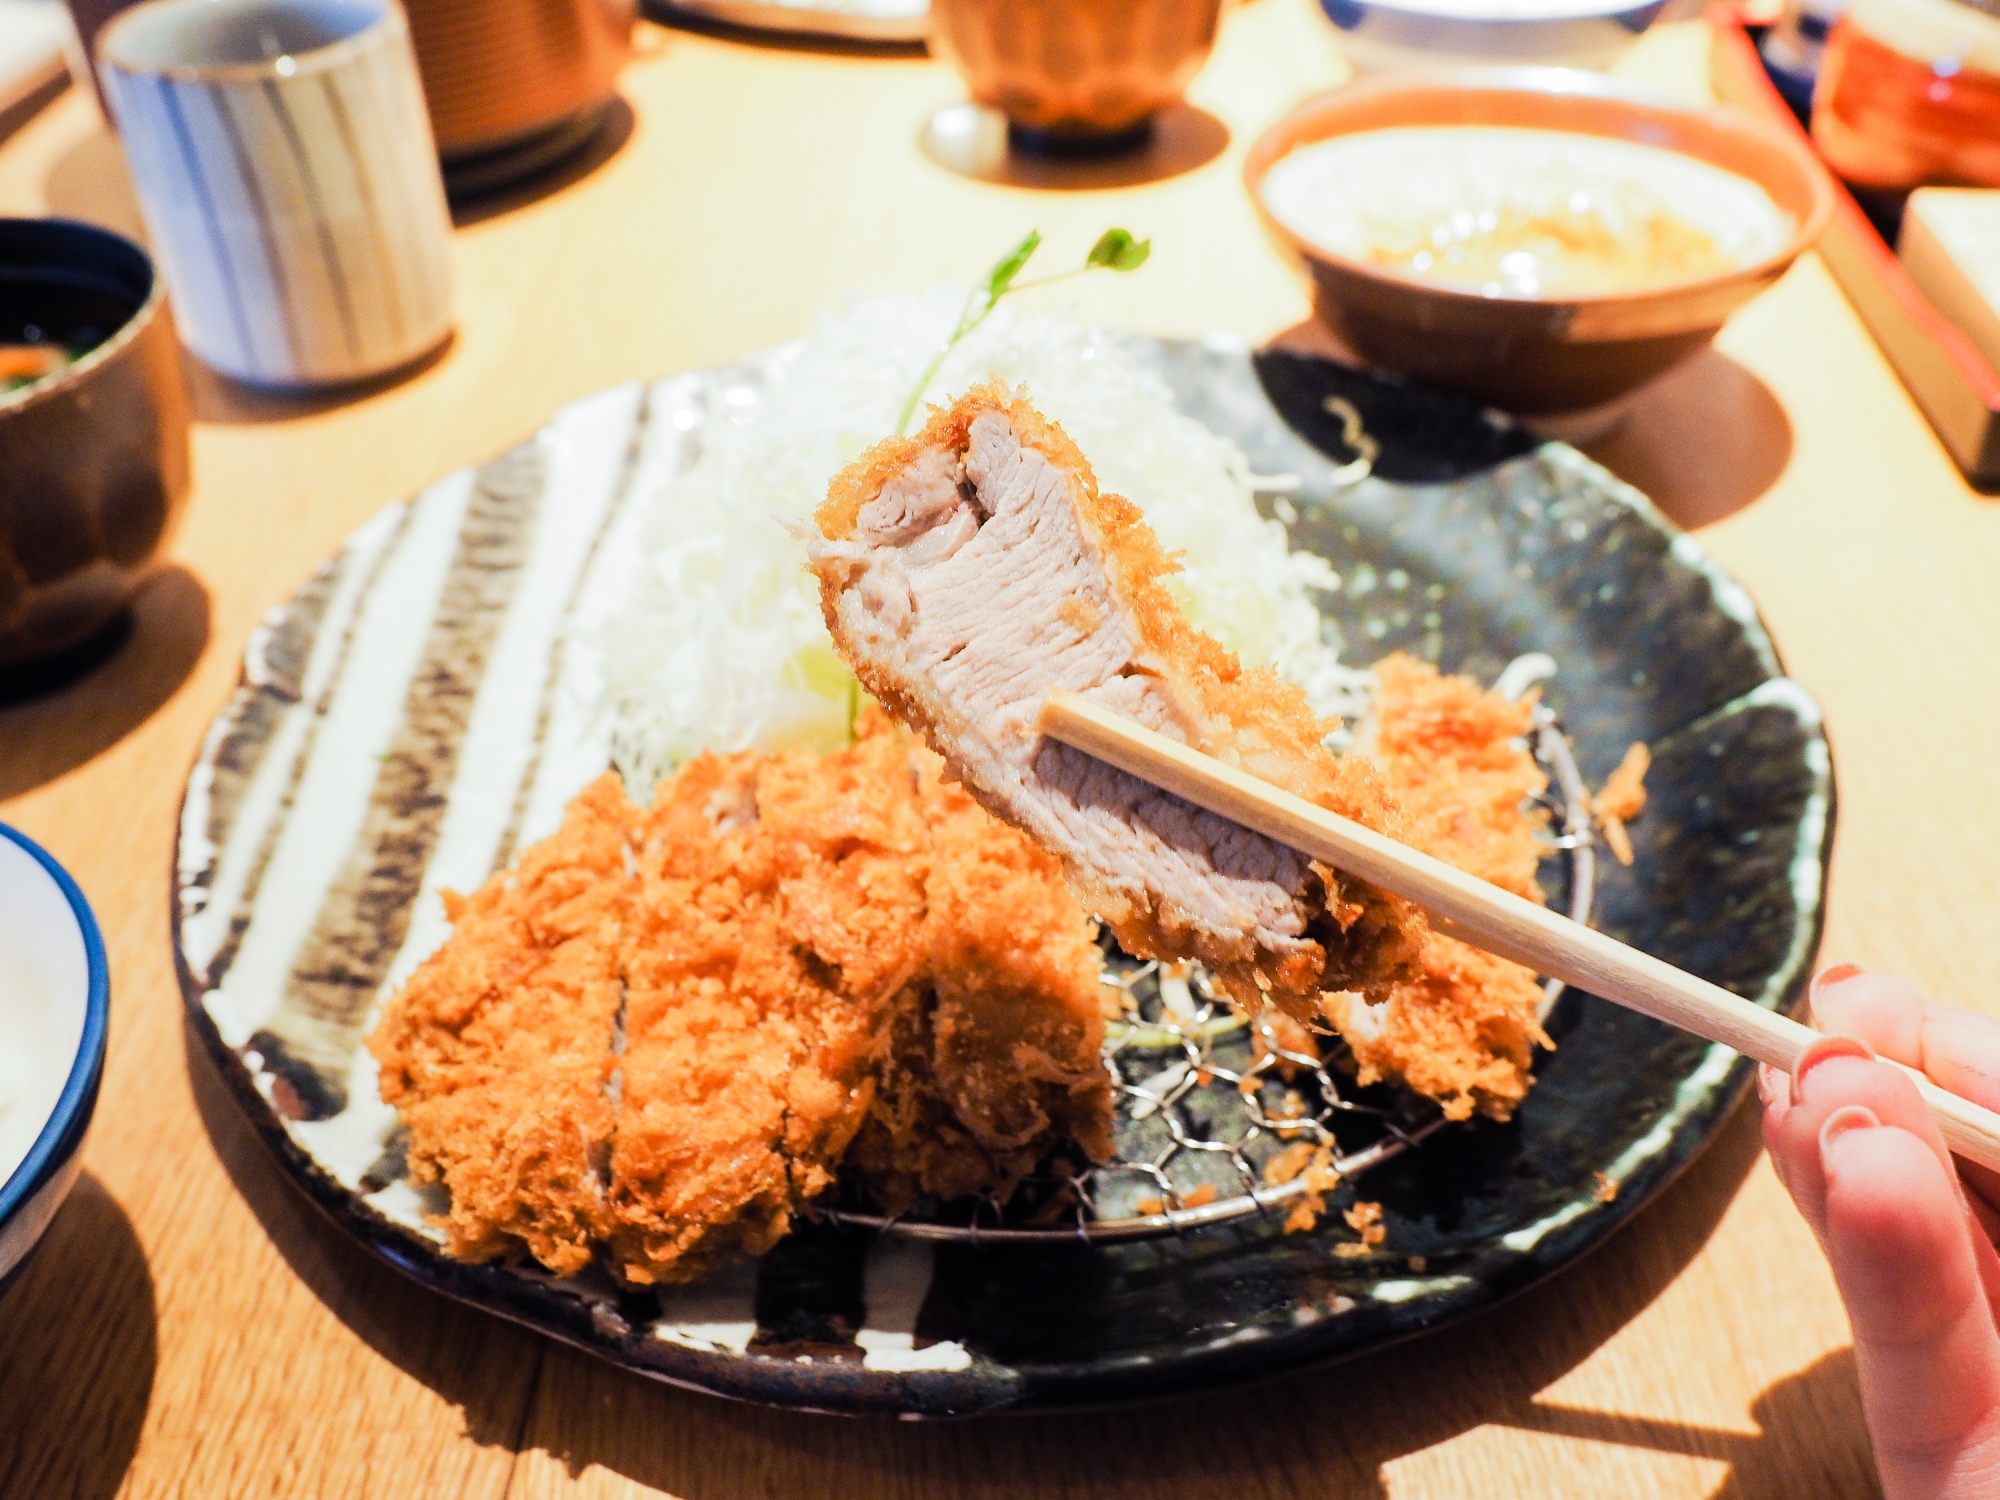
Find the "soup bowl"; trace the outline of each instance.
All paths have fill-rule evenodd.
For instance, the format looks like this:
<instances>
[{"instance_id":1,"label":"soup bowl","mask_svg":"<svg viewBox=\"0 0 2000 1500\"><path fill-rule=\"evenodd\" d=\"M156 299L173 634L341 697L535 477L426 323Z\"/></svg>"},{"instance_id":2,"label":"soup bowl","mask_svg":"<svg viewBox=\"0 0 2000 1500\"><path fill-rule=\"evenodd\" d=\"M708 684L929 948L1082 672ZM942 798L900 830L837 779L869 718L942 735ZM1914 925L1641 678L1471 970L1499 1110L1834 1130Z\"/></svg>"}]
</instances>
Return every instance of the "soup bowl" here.
<instances>
[{"instance_id":1,"label":"soup bowl","mask_svg":"<svg viewBox=\"0 0 2000 1500\"><path fill-rule=\"evenodd\" d=\"M1245 162L1245 184L1273 236L1306 269L1314 284L1316 312L1342 344L1377 367L1424 379L1522 414L1574 413L1605 405L1627 395L1709 343L1729 315L1776 280L1825 228L1834 203L1831 181L1806 144L1766 125L1722 110L1684 106L1597 74L1565 69L1475 69L1367 80L1311 100L1277 123L1254 144ZM1755 184L1784 218L1768 246L1747 262L1605 290L1565 290L1559 283L1533 294L1456 284L1354 255L1308 239L1274 213L1268 189L1273 168L1299 148L1363 132L1426 126L1512 127L1661 148Z\"/></svg>"},{"instance_id":2,"label":"soup bowl","mask_svg":"<svg viewBox=\"0 0 2000 1500\"><path fill-rule=\"evenodd\" d=\"M110 985L103 943L91 909L72 879L48 853L14 829L0 824L0 1033L9 1043L0 1060L0 1295L14 1281L70 1190L80 1169L82 1145L96 1102L105 1058Z\"/></svg>"}]
</instances>

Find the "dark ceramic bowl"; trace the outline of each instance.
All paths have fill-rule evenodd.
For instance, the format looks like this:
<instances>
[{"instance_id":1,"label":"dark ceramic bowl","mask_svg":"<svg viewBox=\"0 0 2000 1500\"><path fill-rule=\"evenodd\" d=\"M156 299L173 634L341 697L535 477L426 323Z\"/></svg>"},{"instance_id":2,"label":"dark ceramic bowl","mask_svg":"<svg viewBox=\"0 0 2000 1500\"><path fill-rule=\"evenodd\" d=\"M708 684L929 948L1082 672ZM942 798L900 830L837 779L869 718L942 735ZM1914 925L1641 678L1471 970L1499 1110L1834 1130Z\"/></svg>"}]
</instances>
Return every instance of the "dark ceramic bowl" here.
<instances>
[{"instance_id":1,"label":"dark ceramic bowl","mask_svg":"<svg viewBox=\"0 0 2000 1500\"><path fill-rule=\"evenodd\" d=\"M44 850L14 830L0 824L0 1027L10 1046L0 1084L10 1097L6 1118L0 1119L0 1292L7 1287L33 1250L79 1174L81 1149L98 1094L108 1033L109 980L102 940L90 908L72 879Z\"/></svg>"},{"instance_id":2,"label":"dark ceramic bowl","mask_svg":"<svg viewBox=\"0 0 2000 1500\"><path fill-rule=\"evenodd\" d=\"M144 251L101 228L59 220L0 219L0 343L62 343L90 348L81 357L32 385L0 396L0 671L79 645L112 621L151 571L179 518L189 486L189 400L179 348L162 283Z\"/></svg>"},{"instance_id":3,"label":"dark ceramic bowl","mask_svg":"<svg viewBox=\"0 0 2000 1500\"><path fill-rule=\"evenodd\" d=\"M1721 109L1681 106L1601 76L1573 70L1524 68L1456 71L1369 80L1310 100L1271 128L1252 147L1244 168L1246 185L1273 235L1302 261L1315 283L1317 313L1354 352L1385 370L1420 377L1514 413L1574 413L1618 400L1706 345L1731 313L1771 284L1819 237L1833 210L1832 186L1825 170L1802 142L1770 125ZM1792 232L1778 250L1751 264L1625 291L1491 296L1343 255L1309 242L1277 221L1263 199L1264 180L1280 159L1302 146L1345 134L1421 126L1494 126L1526 128L1626 140L1687 155L1757 183L1789 217Z\"/></svg>"}]
</instances>

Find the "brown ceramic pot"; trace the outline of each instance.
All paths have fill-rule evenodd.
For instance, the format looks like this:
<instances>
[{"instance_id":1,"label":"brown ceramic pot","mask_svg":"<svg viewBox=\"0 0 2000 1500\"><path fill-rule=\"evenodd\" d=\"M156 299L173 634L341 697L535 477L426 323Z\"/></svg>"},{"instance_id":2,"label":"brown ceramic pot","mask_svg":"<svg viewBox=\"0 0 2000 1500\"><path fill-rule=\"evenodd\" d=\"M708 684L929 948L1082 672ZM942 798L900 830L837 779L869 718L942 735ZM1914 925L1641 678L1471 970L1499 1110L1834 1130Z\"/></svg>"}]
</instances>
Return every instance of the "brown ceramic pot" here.
<instances>
[{"instance_id":1,"label":"brown ceramic pot","mask_svg":"<svg viewBox=\"0 0 2000 1500\"><path fill-rule=\"evenodd\" d=\"M1556 69L1472 70L1369 80L1307 102L1257 140L1245 162L1245 182L1273 235L1303 262L1315 284L1315 311L1347 346L1375 365L1465 392L1506 410L1530 414L1572 413L1616 401L1704 346L1733 311L1771 284L1822 232L1833 210L1832 184L1808 146L1791 134L1729 111L1679 106L1595 74ZM1260 184L1275 163L1298 146L1343 134L1394 127L1492 125L1556 130L1625 139L1687 154L1758 183L1791 219L1794 230L1781 250L1752 265L1628 292L1491 297L1338 254L1304 240L1276 221L1264 207Z\"/></svg>"},{"instance_id":2,"label":"brown ceramic pot","mask_svg":"<svg viewBox=\"0 0 2000 1500\"><path fill-rule=\"evenodd\" d=\"M459 160L529 144L590 116L613 97L616 76L629 57L635 0L404 0L438 152L448 168Z\"/></svg>"},{"instance_id":3,"label":"brown ceramic pot","mask_svg":"<svg viewBox=\"0 0 2000 1500\"><path fill-rule=\"evenodd\" d=\"M146 254L126 240L94 227L58 220L0 219L0 342L98 342L77 361L25 389L0 396L0 668L14 667L81 643L111 621L149 574L177 524L188 490L189 399L179 349L163 286Z\"/></svg>"},{"instance_id":4,"label":"brown ceramic pot","mask_svg":"<svg viewBox=\"0 0 2000 1500\"><path fill-rule=\"evenodd\" d=\"M1221 0L932 0L933 44L964 78L975 101L1003 112L1012 127L1041 137L1084 144L1141 133L1154 115L1177 101L1208 55L1215 35Z\"/></svg>"}]
</instances>

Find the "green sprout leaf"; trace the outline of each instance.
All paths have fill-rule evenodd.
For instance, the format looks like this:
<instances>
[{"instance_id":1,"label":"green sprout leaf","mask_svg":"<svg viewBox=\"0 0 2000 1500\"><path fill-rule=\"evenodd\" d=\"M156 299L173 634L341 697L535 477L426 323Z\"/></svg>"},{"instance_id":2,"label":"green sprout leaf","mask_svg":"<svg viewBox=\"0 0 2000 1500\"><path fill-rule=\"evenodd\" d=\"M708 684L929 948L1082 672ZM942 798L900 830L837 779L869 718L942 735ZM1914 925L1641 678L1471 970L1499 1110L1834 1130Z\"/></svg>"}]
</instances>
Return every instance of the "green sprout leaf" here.
<instances>
[{"instance_id":1,"label":"green sprout leaf","mask_svg":"<svg viewBox=\"0 0 2000 1500\"><path fill-rule=\"evenodd\" d=\"M1016 279L1044 240L1038 229L1032 232L991 268L984 286L969 293L955 329L926 368L906 402L895 428L899 435L907 433L923 396L953 348L983 322L1002 298L1010 292L1043 286L1097 269L1128 273L1143 266L1150 256L1150 240L1137 241L1126 229L1112 228L1095 242L1082 267L1016 286Z\"/></svg>"},{"instance_id":2,"label":"green sprout leaf","mask_svg":"<svg viewBox=\"0 0 2000 1500\"><path fill-rule=\"evenodd\" d=\"M1100 267L1118 272L1127 272L1136 270L1145 264L1150 254L1150 240L1136 241L1129 232L1121 228L1106 230L1092 248L1086 260L1086 267Z\"/></svg>"},{"instance_id":3,"label":"green sprout leaf","mask_svg":"<svg viewBox=\"0 0 2000 1500\"><path fill-rule=\"evenodd\" d=\"M1007 293L1016 277L1042 243L1043 237L1036 229L993 267L988 276L985 289L986 305L980 316Z\"/></svg>"}]
</instances>

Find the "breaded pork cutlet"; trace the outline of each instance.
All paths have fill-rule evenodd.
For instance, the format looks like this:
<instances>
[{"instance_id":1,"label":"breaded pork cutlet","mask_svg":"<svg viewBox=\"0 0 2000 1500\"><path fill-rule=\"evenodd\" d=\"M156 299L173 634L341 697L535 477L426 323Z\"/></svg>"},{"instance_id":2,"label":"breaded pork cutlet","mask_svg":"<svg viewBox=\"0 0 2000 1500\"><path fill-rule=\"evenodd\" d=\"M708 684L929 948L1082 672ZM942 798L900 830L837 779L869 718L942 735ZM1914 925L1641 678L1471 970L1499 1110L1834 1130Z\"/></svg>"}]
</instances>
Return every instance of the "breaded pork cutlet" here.
<instances>
[{"instance_id":1,"label":"breaded pork cutlet","mask_svg":"<svg viewBox=\"0 0 2000 1500\"><path fill-rule=\"evenodd\" d=\"M988 815L961 787L940 780L940 760L912 744L918 764L917 797L933 851L925 883L925 956L921 978L896 1009L888 1055L869 1114L850 1154L878 1203L897 1212L919 1193L946 1199L987 1191L1003 1202L1052 1149L1067 1140L1098 1161L1112 1153L1112 1095L1102 1056L1104 988L1095 930L1065 885L1060 863L1021 833Z\"/></svg>"},{"instance_id":2,"label":"breaded pork cutlet","mask_svg":"<svg viewBox=\"0 0 2000 1500\"><path fill-rule=\"evenodd\" d=\"M382 1091L409 1128L412 1176L449 1187L448 1250L478 1260L520 1245L559 1274L580 1271L600 1245L628 1282L692 1280L732 1254L761 1254L850 1165L884 1206L902 1208L917 1194L1010 1196L1024 1175L1065 1141L1096 1157L1110 1153L1112 1099L1101 1061L1100 953L1055 861L939 779L939 761L878 712L868 712L848 750L698 757L665 782L642 816L609 776L573 803L564 826L470 898L447 897L454 933L389 1004L370 1043L381 1062Z\"/></svg>"},{"instance_id":3,"label":"breaded pork cutlet","mask_svg":"<svg viewBox=\"0 0 2000 1500\"><path fill-rule=\"evenodd\" d=\"M1376 664L1378 694L1358 749L1375 761L1408 817L1406 839L1425 852L1528 899L1543 899L1536 880L1545 815L1529 802L1547 783L1525 743L1533 711L1528 703L1511 703L1464 677L1446 676L1415 658L1396 654ZM1420 974L1395 984L1384 1004L1370 1007L1351 995L1330 998L1327 1013L1344 1034L1365 1081L1393 1076L1441 1102L1448 1117L1465 1118L1475 1110L1504 1119L1526 1094L1534 1047L1550 1044L1536 1017L1542 991L1531 971L1432 931L1425 941Z\"/></svg>"},{"instance_id":4,"label":"breaded pork cutlet","mask_svg":"<svg viewBox=\"0 0 2000 1500\"><path fill-rule=\"evenodd\" d=\"M468 897L444 895L454 937L421 965L389 1005L368 1043L378 1062L380 1096L397 1109L406 1131L409 1174L418 1183L440 1182L449 1190L450 1210L441 1220L450 1253L467 1260L487 1260L519 1244L558 1274L581 1270L609 1225L605 1170L615 1117L607 1095L630 889L625 877L627 801L617 776L607 774L573 801L561 831L525 852L515 870Z\"/></svg>"},{"instance_id":5,"label":"breaded pork cutlet","mask_svg":"<svg viewBox=\"0 0 2000 1500\"><path fill-rule=\"evenodd\" d=\"M663 785L641 825L637 851L639 890L627 968L628 999L611 1191L614 1256L631 1281L688 1280L732 1253L762 1254L784 1234L796 1209L828 1186L871 1101L875 1062L897 1001L920 964L928 841L917 813L906 747L884 734L824 758L808 751L697 758Z\"/></svg>"},{"instance_id":6,"label":"breaded pork cutlet","mask_svg":"<svg viewBox=\"0 0 2000 1500\"><path fill-rule=\"evenodd\" d=\"M808 545L830 634L863 683L897 718L919 729L980 804L1058 856L1085 903L1132 953L1166 959L1199 958L1246 1004L1267 995L1298 1016L1316 1015L1321 991L1355 990L1376 997L1416 972L1426 927L1412 907L1037 733L1037 716L1050 689L1067 688L1392 836L1401 828L1377 772L1360 759L1333 756L1301 690L1265 668L1247 672L1223 645L1191 627L1159 579L1174 569L1135 505L1098 490L1088 464L1061 429L998 387L982 387L935 414L919 435L882 442L834 479Z\"/></svg>"}]
</instances>

